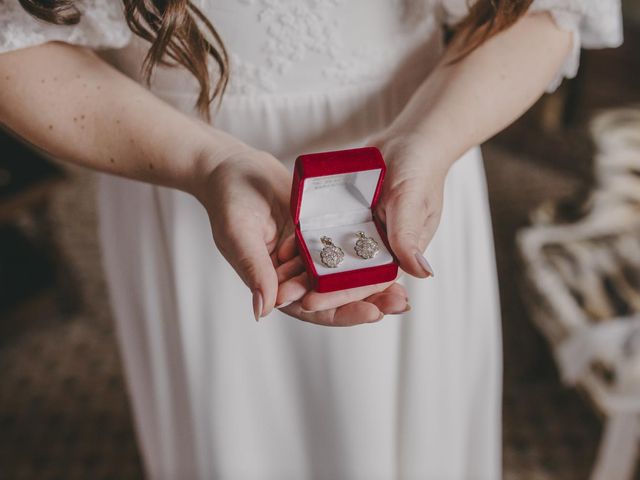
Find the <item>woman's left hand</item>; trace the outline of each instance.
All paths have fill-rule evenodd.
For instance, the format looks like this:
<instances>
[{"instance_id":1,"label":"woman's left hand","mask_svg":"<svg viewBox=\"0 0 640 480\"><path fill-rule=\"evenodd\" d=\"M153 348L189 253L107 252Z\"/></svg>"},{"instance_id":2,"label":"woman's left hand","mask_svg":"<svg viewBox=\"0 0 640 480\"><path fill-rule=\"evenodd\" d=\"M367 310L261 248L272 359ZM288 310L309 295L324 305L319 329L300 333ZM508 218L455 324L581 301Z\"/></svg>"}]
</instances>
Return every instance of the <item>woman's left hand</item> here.
<instances>
[{"instance_id":1,"label":"woman's left hand","mask_svg":"<svg viewBox=\"0 0 640 480\"><path fill-rule=\"evenodd\" d=\"M424 278L435 275L433 269L424 256L424 252L436 232L441 217L445 179L451 163L439 157L432 145L424 145L424 140L416 135L384 132L371 140L370 144L379 148L387 165L387 171L376 213L386 227L390 245L403 271L418 278Z\"/></svg>"},{"instance_id":2,"label":"woman's left hand","mask_svg":"<svg viewBox=\"0 0 640 480\"><path fill-rule=\"evenodd\" d=\"M416 277L425 278L434 275L433 269L423 255L437 228L441 216L444 185L449 163L435 161L426 155L427 150L418 137L397 135L390 132L381 134L368 143L380 149L387 164L387 171L376 213L386 226L390 245L403 271ZM410 309L406 291L399 283L394 282L327 293L318 293L310 290L301 258L297 255L293 237L289 237L280 248L278 255L281 264L277 270L280 284L278 295L279 300L295 298L295 302L279 307L285 312L307 321L329 325L348 325L376 320L376 314L403 313Z\"/></svg>"}]
</instances>

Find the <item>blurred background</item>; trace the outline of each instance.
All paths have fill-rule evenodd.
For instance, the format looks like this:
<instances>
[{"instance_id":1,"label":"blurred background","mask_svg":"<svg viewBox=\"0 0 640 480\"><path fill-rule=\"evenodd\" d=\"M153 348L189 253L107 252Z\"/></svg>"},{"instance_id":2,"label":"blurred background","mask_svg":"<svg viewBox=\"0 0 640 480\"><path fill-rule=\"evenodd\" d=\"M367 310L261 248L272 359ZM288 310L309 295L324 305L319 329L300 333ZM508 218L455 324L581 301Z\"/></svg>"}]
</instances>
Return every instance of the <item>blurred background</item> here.
<instances>
[{"instance_id":1,"label":"blurred background","mask_svg":"<svg viewBox=\"0 0 640 480\"><path fill-rule=\"evenodd\" d=\"M625 44L617 50L583 51L580 74L558 91L541 99L528 114L484 146L500 281L504 339L503 461L506 480L579 479L611 480L640 479L636 463L640 433L640 195L640 109L640 16L640 0L625 2ZM54 165L0 131L0 479L140 479L142 474L110 313L95 230L94 181L91 172Z\"/></svg>"}]
</instances>

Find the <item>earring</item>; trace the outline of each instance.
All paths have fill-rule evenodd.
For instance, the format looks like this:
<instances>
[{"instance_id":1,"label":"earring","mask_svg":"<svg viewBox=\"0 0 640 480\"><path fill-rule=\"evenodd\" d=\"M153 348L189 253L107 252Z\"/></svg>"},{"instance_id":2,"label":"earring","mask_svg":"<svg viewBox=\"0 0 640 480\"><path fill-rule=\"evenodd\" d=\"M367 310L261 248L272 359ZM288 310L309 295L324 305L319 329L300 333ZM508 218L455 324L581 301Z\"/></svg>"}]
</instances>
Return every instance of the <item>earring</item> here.
<instances>
[{"instance_id":1,"label":"earring","mask_svg":"<svg viewBox=\"0 0 640 480\"><path fill-rule=\"evenodd\" d=\"M333 242L331 238L324 236L322 236L320 240L324 246L320 254L321 261L326 267L331 268L335 268L343 262L344 258L344 253L342 249L333 244Z\"/></svg>"},{"instance_id":2,"label":"earring","mask_svg":"<svg viewBox=\"0 0 640 480\"><path fill-rule=\"evenodd\" d=\"M357 232L358 239L355 244L355 248L356 254L360 257L364 259L370 259L376 256L380 249L377 241L370 237L367 237L363 231Z\"/></svg>"}]
</instances>

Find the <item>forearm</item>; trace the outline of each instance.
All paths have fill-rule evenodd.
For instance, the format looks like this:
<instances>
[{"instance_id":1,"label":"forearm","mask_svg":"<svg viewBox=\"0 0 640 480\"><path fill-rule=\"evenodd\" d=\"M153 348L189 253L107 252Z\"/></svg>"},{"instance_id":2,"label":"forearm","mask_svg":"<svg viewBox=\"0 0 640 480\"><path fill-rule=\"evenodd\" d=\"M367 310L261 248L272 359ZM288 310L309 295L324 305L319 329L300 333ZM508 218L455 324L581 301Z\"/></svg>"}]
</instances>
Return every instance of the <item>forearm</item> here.
<instances>
[{"instance_id":1,"label":"forearm","mask_svg":"<svg viewBox=\"0 0 640 480\"><path fill-rule=\"evenodd\" d=\"M111 67L90 51L61 43L50 43L0 55L0 122L19 135L55 156L87 167L143 181L191 191L199 169L212 168L212 164L200 165L199 161L215 162L216 154L224 155L225 150L236 148L241 143L201 122L181 113L160 100L141 86ZM205 149L209 152L206 156L201 155Z\"/></svg>"},{"instance_id":2,"label":"forearm","mask_svg":"<svg viewBox=\"0 0 640 480\"><path fill-rule=\"evenodd\" d=\"M548 14L527 15L509 29L490 39L470 54L459 61L451 63L459 54L460 46L455 41L451 44L443 58L432 74L426 79L388 130L385 137L391 140L395 136L410 135L422 145L431 158L445 163L447 167L470 148L483 142L510 124L533 104L541 95L552 80L571 48L571 35L559 29Z\"/></svg>"}]
</instances>

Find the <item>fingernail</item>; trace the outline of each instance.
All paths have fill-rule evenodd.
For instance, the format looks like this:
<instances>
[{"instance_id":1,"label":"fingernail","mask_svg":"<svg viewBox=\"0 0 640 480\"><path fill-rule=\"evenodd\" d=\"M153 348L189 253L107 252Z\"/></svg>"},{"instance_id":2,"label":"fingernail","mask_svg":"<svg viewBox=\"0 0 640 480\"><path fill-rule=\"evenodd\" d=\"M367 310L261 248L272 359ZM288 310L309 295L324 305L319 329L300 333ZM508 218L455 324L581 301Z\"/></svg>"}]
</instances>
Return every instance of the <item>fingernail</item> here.
<instances>
[{"instance_id":1,"label":"fingernail","mask_svg":"<svg viewBox=\"0 0 640 480\"><path fill-rule=\"evenodd\" d=\"M378 317L374 322L377 322L383 319L385 315L383 312L380 312L379 316Z\"/></svg>"},{"instance_id":2,"label":"fingernail","mask_svg":"<svg viewBox=\"0 0 640 480\"><path fill-rule=\"evenodd\" d=\"M411 306L407 303L406 307L403 310L395 312L391 312L390 314L394 315L398 315L403 314L411 310Z\"/></svg>"},{"instance_id":3,"label":"fingernail","mask_svg":"<svg viewBox=\"0 0 640 480\"><path fill-rule=\"evenodd\" d=\"M435 275L433 269L429 263L424 256L420 252L416 252L415 257L420 266L422 267L429 276L434 277Z\"/></svg>"},{"instance_id":4,"label":"fingernail","mask_svg":"<svg viewBox=\"0 0 640 480\"><path fill-rule=\"evenodd\" d=\"M287 301L289 302L284 302L281 304L276 306L275 308L280 309L284 308L292 304L294 302L292 301Z\"/></svg>"},{"instance_id":5,"label":"fingernail","mask_svg":"<svg viewBox=\"0 0 640 480\"><path fill-rule=\"evenodd\" d=\"M261 292L258 290L254 290L252 300L254 316L256 321L260 321L259 320L262 314L263 306L263 298Z\"/></svg>"},{"instance_id":6,"label":"fingernail","mask_svg":"<svg viewBox=\"0 0 640 480\"><path fill-rule=\"evenodd\" d=\"M301 308L301 312L304 313L314 313L314 311L312 310L306 310L303 308Z\"/></svg>"}]
</instances>

